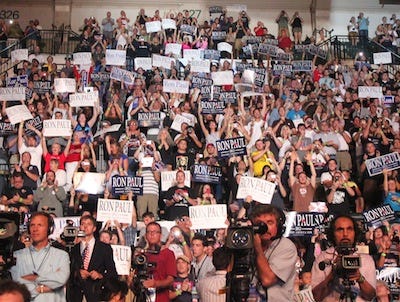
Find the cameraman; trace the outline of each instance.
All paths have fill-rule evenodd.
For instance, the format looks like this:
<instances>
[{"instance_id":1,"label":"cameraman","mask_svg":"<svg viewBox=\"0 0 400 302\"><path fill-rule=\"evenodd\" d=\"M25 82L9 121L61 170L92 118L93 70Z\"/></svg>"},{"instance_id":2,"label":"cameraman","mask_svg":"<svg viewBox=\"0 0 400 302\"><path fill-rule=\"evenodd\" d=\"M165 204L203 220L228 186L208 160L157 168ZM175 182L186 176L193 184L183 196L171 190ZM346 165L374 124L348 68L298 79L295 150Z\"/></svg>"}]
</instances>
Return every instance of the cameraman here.
<instances>
[{"instance_id":1,"label":"cameraman","mask_svg":"<svg viewBox=\"0 0 400 302\"><path fill-rule=\"evenodd\" d=\"M374 262L371 256L364 254L351 253L361 258L361 267L358 269L344 269L342 265L342 256L337 253L338 248L349 246L354 248L356 239L359 231L355 222L350 216L340 215L333 219L328 230L328 239L332 242L334 246L321 253L315 260L312 270L312 282L313 294L316 301L339 301L341 295L346 290L343 286L343 276L354 283L351 287L351 291L357 295L355 301L371 301L375 296L376 279L375 266Z\"/></svg>"},{"instance_id":2,"label":"cameraman","mask_svg":"<svg viewBox=\"0 0 400 302\"><path fill-rule=\"evenodd\" d=\"M274 206L265 204L257 204L252 213L252 220L253 224L265 223L269 229L263 234L254 234L254 247L256 258L256 264L258 281L263 287L258 289L263 299L276 302L283 301L281 302L293 301L294 288L294 284L296 276L296 271L295 267L297 259L297 251L295 246L289 239L282 237L284 230L285 216L283 212Z\"/></svg>"}]
</instances>

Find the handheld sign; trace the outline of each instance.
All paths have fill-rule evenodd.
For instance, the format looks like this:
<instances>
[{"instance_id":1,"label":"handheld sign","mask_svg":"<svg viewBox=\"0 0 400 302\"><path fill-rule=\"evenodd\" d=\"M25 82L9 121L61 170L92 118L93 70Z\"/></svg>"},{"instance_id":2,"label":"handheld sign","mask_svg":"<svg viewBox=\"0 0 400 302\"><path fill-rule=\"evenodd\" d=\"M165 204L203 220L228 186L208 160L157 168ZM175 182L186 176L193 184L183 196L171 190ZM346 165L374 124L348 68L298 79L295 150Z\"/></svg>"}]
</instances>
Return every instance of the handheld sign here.
<instances>
[{"instance_id":1,"label":"handheld sign","mask_svg":"<svg viewBox=\"0 0 400 302\"><path fill-rule=\"evenodd\" d=\"M306 236L311 237L314 233L314 229L317 228L321 230L319 231L324 231L327 226L334 216L332 214L314 213L304 212L306 213L298 213L293 211L287 213L286 218L286 228L285 232L284 237L301 237Z\"/></svg>"},{"instance_id":2,"label":"handheld sign","mask_svg":"<svg viewBox=\"0 0 400 302\"><path fill-rule=\"evenodd\" d=\"M93 107L98 100L98 91L92 91L94 92L85 93L81 93L71 94L69 97L70 102L69 102L71 107L84 107L88 106Z\"/></svg>"},{"instance_id":3,"label":"handheld sign","mask_svg":"<svg viewBox=\"0 0 400 302\"><path fill-rule=\"evenodd\" d=\"M135 176L126 176L114 175L111 180L112 192L114 196L128 193L131 191L136 195L143 195L143 177Z\"/></svg>"},{"instance_id":4,"label":"handheld sign","mask_svg":"<svg viewBox=\"0 0 400 302\"><path fill-rule=\"evenodd\" d=\"M97 208L97 221L106 221L110 220L112 221L116 220L121 223L131 224L132 222L133 205L133 201L124 200L108 199L103 199L99 198Z\"/></svg>"},{"instance_id":5,"label":"handheld sign","mask_svg":"<svg viewBox=\"0 0 400 302\"><path fill-rule=\"evenodd\" d=\"M28 83L28 76L26 75L20 75L22 76L11 77L6 79L6 86L9 87L27 87Z\"/></svg>"},{"instance_id":6,"label":"handheld sign","mask_svg":"<svg viewBox=\"0 0 400 302\"><path fill-rule=\"evenodd\" d=\"M148 33L158 32L161 31L161 22L159 21L152 21L150 22L146 22L145 25L147 34Z\"/></svg>"},{"instance_id":7,"label":"handheld sign","mask_svg":"<svg viewBox=\"0 0 400 302\"><path fill-rule=\"evenodd\" d=\"M146 127L144 128L151 127L155 128L154 127L158 128L160 125L162 121L161 112L138 112L138 118L137 118L139 125L139 127Z\"/></svg>"},{"instance_id":8,"label":"handheld sign","mask_svg":"<svg viewBox=\"0 0 400 302\"><path fill-rule=\"evenodd\" d=\"M171 66L176 63L174 58L172 58L160 55L153 54L152 57L152 66L157 67L162 67L166 69L171 69Z\"/></svg>"},{"instance_id":9,"label":"handheld sign","mask_svg":"<svg viewBox=\"0 0 400 302\"><path fill-rule=\"evenodd\" d=\"M163 90L164 92L177 93L188 94L189 92L189 81L173 80L164 79L163 82Z\"/></svg>"},{"instance_id":10,"label":"handheld sign","mask_svg":"<svg viewBox=\"0 0 400 302\"><path fill-rule=\"evenodd\" d=\"M212 79L208 78L206 78L198 76L193 76L191 82L192 88L201 88L203 86L211 86L213 83Z\"/></svg>"},{"instance_id":11,"label":"handheld sign","mask_svg":"<svg viewBox=\"0 0 400 302\"><path fill-rule=\"evenodd\" d=\"M162 28L165 29L176 29L176 21L173 19L162 19Z\"/></svg>"},{"instance_id":12,"label":"handheld sign","mask_svg":"<svg viewBox=\"0 0 400 302\"><path fill-rule=\"evenodd\" d=\"M232 45L228 43L224 42L220 42L219 44L218 42L217 49L220 51L225 51L229 53L232 53Z\"/></svg>"},{"instance_id":13,"label":"handheld sign","mask_svg":"<svg viewBox=\"0 0 400 302\"><path fill-rule=\"evenodd\" d=\"M56 93L75 93L76 91L76 83L75 79L67 78L57 78L55 79L54 80L54 89Z\"/></svg>"},{"instance_id":14,"label":"handheld sign","mask_svg":"<svg viewBox=\"0 0 400 302\"><path fill-rule=\"evenodd\" d=\"M73 182L75 189L75 191L80 192L91 194L103 194L104 192L105 174L103 173L81 172L75 172L73 178Z\"/></svg>"},{"instance_id":15,"label":"handheld sign","mask_svg":"<svg viewBox=\"0 0 400 302\"><path fill-rule=\"evenodd\" d=\"M372 176L380 174L385 168L389 171L394 170L400 167L400 156L398 152L394 152L387 154L377 157L365 160L366 167L369 175Z\"/></svg>"},{"instance_id":16,"label":"handheld sign","mask_svg":"<svg viewBox=\"0 0 400 302\"><path fill-rule=\"evenodd\" d=\"M208 229L213 228L211 229L227 228L226 220L227 218L227 206L224 204L219 204L217 205L211 205L193 206L189 207L189 215L191 223L191 228L196 230L201 229Z\"/></svg>"},{"instance_id":17,"label":"handheld sign","mask_svg":"<svg viewBox=\"0 0 400 302\"><path fill-rule=\"evenodd\" d=\"M217 184L221 182L222 175L222 171L221 167L217 166L210 166L206 165L196 164L193 167L193 174L192 181L200 183L208 183Z\"/></svg>"},{"instance_id":18,"label":"handheld sign","mask_svg":"<svg viewBox=\"0 0 400 302\"><path fill-rule=\"evenodd\" d=\"M240 156L248 154L246 149L247 145L245 139L245 137L236 137L238 138L234 138L224 139L216 141L216 145L218 153L218 157L222 158L226 158L236 156Z\"/></svg>"},{"instance_id":19,"label":"handheld sign","mask_svg":"<svg viewBox=\"0 0 400 302\"><path fill-rule=\"evenodd\" d=\"M71 125L71 120L57 119L51 119L49 120L44 120L43 123L43 136L48 137L71 136L72 132Z\"/></svg>"},{"instance_id":20,"label":"handheld sign","mask_svg":"<svg viewBox=\"0 0 400 302\"><path fill-rule=\"evenodd\" d=\"M225 103L224 101L214 100L203 99L199 102L201 102L201 110L202 108L201 114L223 114L224 112L225 107Z\"/></svg>"},{"instance_id":21,"label":"handheld sign","mask_svg":"<svg viewBox=\"0 0 400 302\"><path fill-rule=\"evenodd\" d=\"M13 101L25 100L26 96L25 92L27 88L23 87L8 87L6 88L0 88L0 100L3 101Z\"/></svg>"},{"instance_id":22,"label":"handheld sign","mask_svg":"<svg viewBox=\"0 0 400 302\"><path fill-rule=\"evenodd\" d=\"M131 85L134 84L135 77L133 73L127 70L116 67L114 67L111 69L110 78L119 81L124 81L127 85Z\"/></svg>"},{"instance_id":23,"label":"handheld sign","mask_svg":"<svg viewBox=\"0 0 400 302\"><path fill-rule=\"evenodd\" d=\"M181 57L182 44L178 43L167 43L165 46L165 54L168 55L172 55L170 54L177 56L177 57Z\"/></svg>"},{"instance_id":24,"label":"handheld sign","mask_svg":"<svg viewBox=\"0 0 400 302\"><path fill-rule=\"evenodd\" d=\"M134 60L134 66L136 71L139 68L141 68L146 71L147 70L151 70L152 68L152 60L151 58L143 57L136 57Z\"/></svg>"},{"instance_id":25,"label":"handheld sign","mask_svg":"<svg viewBox=\"0 0 400 302\"><path fill-rule=\"evenodd\" d=\"M17 105L15 106L9 107L5 109L11 124L14 125L23 121L33 119L33 117L26 105Z\"/></svg>"},{"instance_id":26,"label":"handheld sign","mask_svg":"<svg viewBox=\"0 0 400 302\"><path fill-rule=\"evenodd\" d=\"M28 60L28 49L17 49L12 51L11 52L11 60L12 62L19 61Z\"/></svg>"},{"instance_id":27,"label":"handheld sign","mask_svg":"<svg viewBox=\"0 0 400 302\"><path fill-rule=\"evenodd\" d=\"M364 211L363 214L365 223L367 226L378 227L383 224L384 221L390 221L395 219L395 213L391 206L389 205L385 205L381 206Z\"/></svg>"},{"instance_id":28,"label":"handheld sign","mask_svg":"<svg viewBox=\"0 0 400 302\"><path fill-rule=\"evenodd\" d=\"M232 85L233 83L233 72L231 71L219 71L217 72L213 72L211 73L211 77L213 81L214 85L220 85L218 86L225 85Z\"/></svg>"},{"instance_id":29,"label":"handheld sign","mask_svg":"<svg viewBox=\"0 0 400 302\"><path fill-rule=\"evenodd\" d=\"M130 246L117 245L111 245L111 246L113 250L113 258L115 265L116 270L118 275L126 276L130 274L132 252L132 250Z\"/></svg>"},{"instance_id":30,"label":"handheld sign","mask_svg":"<svg viewBox=\"0 0 400 302\"><path fill-rule=\"evenodd\" d=\"M73 60L75 65L87 65L90 61L91 63L92 55L90 52L80 52L78 53L74 53L73 56Z\"/></svg>"},{"instance_id":31,"label":"handheld sign","mask_svg":"<svg viewBox=\"0 0 400 302\"><path fill-rule=\"evenodd\" d=\"M275 190L276 185L275 184L259 178L241 176L236 198L240 199L244 199L248 196L251 196L253 200L257 201L264 204L270 204Z\"/></svg>"},{"instance_id":32,"label":"handheld sign","mask_svg":"<svg viewBox=\"0 0 400 302\"><path fill-rule=\"evenodd\" d=\"M380 52L378 53L374 53L373 56L374 64L391 64L392 62L392 57L390 52Z\"/></svg>"},{"instance_id":33,"label":"handheld sign","mask_svg":"<svg viewBox=\"0 0 400 302\"><path fill-rule=\"evenodd\" d=\"M119 50L111 49L107 49L106 52L106 63L107 65L118 66L125 66L126 64L126 50Z\"/></svg>"},{"instance_id":34,"label":"handheld sign","mask_svg":"<svg viewBox=\"0 0 400 302\"><path fill-rule=\"evenodd\" d=\"M381 86L358 86L358 97L361 98L377 98L381 99L383 95Z\"/></svg>"}]
</instances>

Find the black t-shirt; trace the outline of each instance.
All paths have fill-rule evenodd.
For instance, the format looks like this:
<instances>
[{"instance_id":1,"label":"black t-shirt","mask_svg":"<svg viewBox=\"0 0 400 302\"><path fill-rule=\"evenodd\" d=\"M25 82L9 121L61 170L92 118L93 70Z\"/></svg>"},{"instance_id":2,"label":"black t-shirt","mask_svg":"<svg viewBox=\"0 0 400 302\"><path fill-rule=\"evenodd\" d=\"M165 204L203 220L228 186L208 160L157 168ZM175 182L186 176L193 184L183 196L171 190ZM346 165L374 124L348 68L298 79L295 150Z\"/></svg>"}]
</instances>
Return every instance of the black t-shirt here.
<instances>
[{"instance_id":1,"label":"black t-shirt","mask_svg":"<svg viewBox=\"0 0 400 302\"><path fill-rule=\"evenodd\" d=\"M166 208L167 214L167 220L174 220L177 218L184 216L189 216L189 208L190 204L187 198L193 198L193 192L189 187L185 186L182 187L174 186L169 188L166 194L166 200L173 200L171 199L178 200L171 206Z\"/></svg>"},{"instance_id":2,"label":"black t-shirt","mask_svg":"<svg viewBox=\"0 0 400 302\"><path fill-rule=\"evenodd\" d=\"M174 281L171 290L174 291L179 290L182 288L182 284L185 280L189 280L189 281L193 287L194 283L194 279L192 275L190 274L185 278L177 276L174 279ZM182 293L174 299L170 301L177 302L191 302L192 300L192 296L191 292L183 291L182 292Z\"/></svg>"},{"instance_id":3,"label":"black t-shirt","mask_svg":"<svg viewBox=\"0 0 400 302\"><path fill-rule=\"evenodd\" d=\"M181 168L184 170L188 170L194 165L195 159L195 155L191 153L186 153L176 153L174 159L172 163L173 169L174 170Z\"/></svg>"},{"instance_id":4,"label":"black t-shirt","mask_svg":"<svg viewBox=\"0 0 400 302\"><path fill-rule=\"evenodd\" d=\"M328 212L330 213L342 215L348 214L350 211L350 196L345 188L338 188L335 192L332 203L328 203ZM326 195L329 195L331 191L332 190L328 190Z\"/></svg>"},{"instance_id":5,"label":"black t-shirt","mask_svg":"<svg viewBox=\"0 0 400 302\"><path fill-rule=\"evenodd\" d=\"M38 189L37 188L37 182L28 177L28 176L24 171L23 173L24 185L32 190ZM31 173L39 176L39 172L37 167L32 165L29 165L27 170Z\"/></svg>"}]
</instances>

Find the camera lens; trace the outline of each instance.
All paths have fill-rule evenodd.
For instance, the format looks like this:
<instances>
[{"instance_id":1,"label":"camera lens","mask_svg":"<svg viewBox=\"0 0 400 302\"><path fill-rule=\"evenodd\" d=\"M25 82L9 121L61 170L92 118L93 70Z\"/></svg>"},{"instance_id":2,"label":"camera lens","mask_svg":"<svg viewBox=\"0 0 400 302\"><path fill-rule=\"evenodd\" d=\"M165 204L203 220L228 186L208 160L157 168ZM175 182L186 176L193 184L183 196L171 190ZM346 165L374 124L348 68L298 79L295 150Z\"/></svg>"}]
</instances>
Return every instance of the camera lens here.
<instances>
[{"instance_id":1,"label":"camera lens","mask_svg":"<svg viewBox=\"0 0 400 302\"><path fill-rule=\"evenodd\" d=\"M246 248L249 243L251 239L249 232L246 232L248 231L242 229L238 229L233 233L231 237L233 245L237 248Z\"/></svg>"}]
</instances>

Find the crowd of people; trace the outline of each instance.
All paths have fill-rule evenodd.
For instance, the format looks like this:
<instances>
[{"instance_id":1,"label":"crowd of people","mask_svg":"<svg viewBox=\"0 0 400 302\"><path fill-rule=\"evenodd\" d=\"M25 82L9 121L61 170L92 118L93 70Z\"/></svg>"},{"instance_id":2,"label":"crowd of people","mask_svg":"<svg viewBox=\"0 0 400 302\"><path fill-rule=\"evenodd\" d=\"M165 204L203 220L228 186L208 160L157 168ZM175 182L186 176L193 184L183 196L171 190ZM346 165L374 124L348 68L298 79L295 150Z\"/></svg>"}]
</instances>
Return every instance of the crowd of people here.
<instances>
[{"instance_id":1,"label":"crowd of people","mask_svg":"<svg viewBox=\"0 0 400 302\"><path fill-rule=\"evenodd\" d=\"M1 74L0 87L9 87L13 81L23 85L21 78L26 77L26 100L2 100L1 122L2 158L0 181L1 211L19 212L25 225L15 252L16 264L10 269L13 280L26 286L5 282L0 285L0 295L20 295L27 301L26 287L34 301L119 301L143 294L156 296L155 301L223 301L237 283L226 289L225 284L236 270L234 259L244 251L234 250L229 232L240 220L242 225L265 223L268 231L252 234L253 245L249 250L254 259L246 264L255 271L247 283L251 301L294 301L300 292L313 293L316 301L337 301L343 292L357 295L357 301L400 299L395 280L377 280L383 270L399 266L400 176L396 165L383 165L385 161L399 162L400 138L399 134L400 72L392 75L383 64L374 68L362 54L353 62L343 62L333 57L320 57L297 46L305 43L302 33L303 20L297 11L290 17L284 10L277 16L278 31L277 40L260 21L252 31L249 27L250 17L244 10L235 19L221 9L216 18L201 25L186 11L177 13L169 12L162 18L158 10L149 18L142 8L134 21L123 12L116 21L109 11L100 23L93 17L85 19L76 53L92 53L92 61L86 65L73 63L72 55L66 57L62 68L40 52L40 37L34 41L34 53L14 67L14 75ZM111 49L126 50L127 58L143 58L158 54L172 59L174 55L165 51L168 44L180 44L182 51L189 49L214 50L222 59L210 60L210 72L192 72L190 63L177 60L169 68L152 66L151 70L131 65L126 78L110 77L116 66L107 65L106 52ZM285 213L323 213L329 226L324 232L322 221L309 236L285 237ZM226 205L227 228L192 230L190 207ZM133 201L132 222L127 223L111 220L100 223L96 221L99 198ZM130 276L117 276L111 245L133 246L133 263L143 259L158 264L142 276L140 263L135 263ZM70 250L62 237L51 243L48 238L54 228L53 218L80 216L80 234ZM70 93L54 91L54 82L59 79L75 79L77 92L95 91L99 96L93 106L70 106ZM238 198L243 179L264 181L274 185L270 200L261 200L250 193ZM43 120L70 120L72 130L71 136L48 137L43 130ZM349 25L349 41L356 45L368 36L368 21L361 12L357 22L353 17ZM142 177L142 192L115 192L114 177ZM362 220L363 213L388 205L394 214L389 219L371 227ZM25 104L34 119L11 125L8 108ZM146 23L166 19L175 20L176 28L147 34ZM190 82L188 93L165 91L164 80ZM343 268L342 257L355 254L361 256L361 266L354 269ZM232 82L213 86L211 73L231 72ZM296 61L309 62L310 68L280 72L276 66L291 65ZM264 43L276 47L288 57L259 51L251 46ZM220 142L246 142L241 150L232 143L230 156L222 156ZM381 96L360 96L360 86L371 88L382 87ZM395 35L399 22L394 14L390 23L383 21L386 32ZM195 181L196 167L206 167L207 181ZM162 187L162 175L173 172L174 182L168 187ZM227 42L233 47L231 52L217 50L220 42ZM220 110L207 111L209 104L221 102L225 103ZM357 243L369 248L362 253L354 250ZM4 22L0 22L0 39L7 31ZM164 228L165 219L174 225L169 229ZM86 175L92 175L89 182L82 182ZM224 95L233 95L230 100L223 100ZM218 179L209 177L217 170Z\"/></svg>"}]
</instances>

